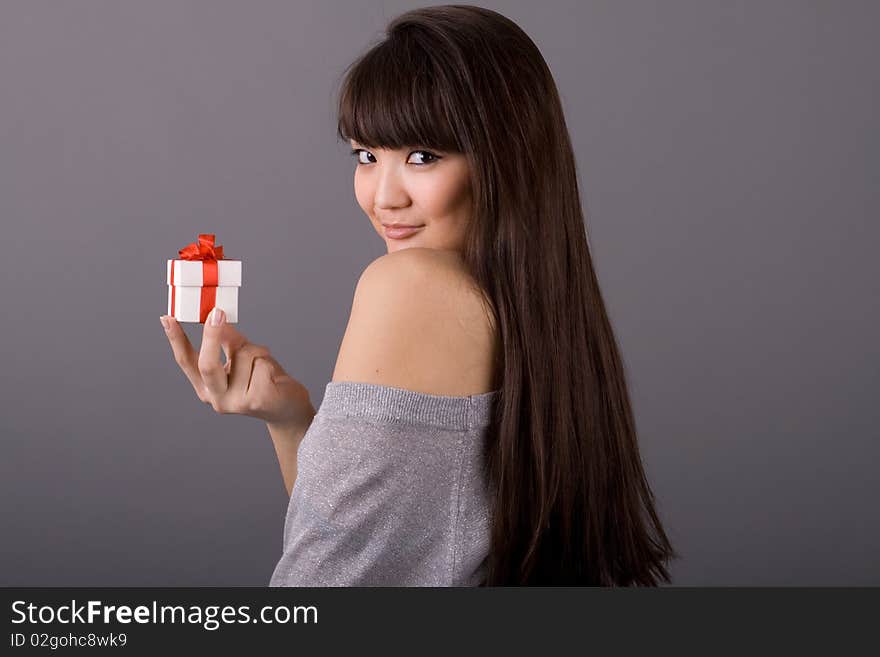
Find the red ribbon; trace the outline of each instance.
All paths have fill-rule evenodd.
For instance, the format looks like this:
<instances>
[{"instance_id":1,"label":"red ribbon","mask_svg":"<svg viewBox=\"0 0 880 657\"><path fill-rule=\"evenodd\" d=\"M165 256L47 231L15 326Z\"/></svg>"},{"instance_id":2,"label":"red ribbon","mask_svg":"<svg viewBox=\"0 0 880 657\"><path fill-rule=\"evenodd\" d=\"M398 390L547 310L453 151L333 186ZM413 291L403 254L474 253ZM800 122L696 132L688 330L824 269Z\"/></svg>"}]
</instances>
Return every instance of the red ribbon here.
<instances>
[{"instance_id":1,"label":"red ribbon","mask_svg":"<svg viewBox=\"0 0 880 657\"><path fill-rule=\"evenodd\" d=\"M214 261L224 259L223 248L220 244L215 246L215 234L198 234L198 241L190 244L179 250L180 258L186 260L193 260Z\"/></svg>"},{"instance_id":2,"label":"red ribbon","mask_svg":"<svg viewBox=\"0 0 880 657\"><path fill-rule=\"evenodd\" d=\"M200 323L204 323L209 313L214 307L216 303L216 287L218 283L218 260L224 259L223 249L222 245L215 245L215 234L198 234L198 241L189 244L179 250L180 259L195 261L200 259L203 263L203 283L201 288L200 309ZM175 311L175 299L173 273L174 269L172 266L172 312Z\"/></svg>"}]
</instances>

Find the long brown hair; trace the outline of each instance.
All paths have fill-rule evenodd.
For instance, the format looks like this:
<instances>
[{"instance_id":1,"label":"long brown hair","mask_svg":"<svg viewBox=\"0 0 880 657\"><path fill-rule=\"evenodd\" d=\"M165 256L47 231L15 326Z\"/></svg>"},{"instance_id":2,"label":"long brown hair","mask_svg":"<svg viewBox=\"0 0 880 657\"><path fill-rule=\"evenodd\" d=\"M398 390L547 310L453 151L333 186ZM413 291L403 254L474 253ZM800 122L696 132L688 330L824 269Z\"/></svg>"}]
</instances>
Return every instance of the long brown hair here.
<instances>
[{"instance_id":1,"label":"long brown hair","mask_svg":"<svg viewBox=\"0 0 880 657\"><path fill-rule=\"evenodd\" d=\"M391 20L384 37L347 68L339 96L338 136L374 148L425 148L466 154L470 165L473 205L463 259L484 297L502 346L497 367L501 386L486 444L485 472L494 502L485 585L559 585L654 586L671 580L665 563L677 557L661 525L640 458L624 367L593 268L577 184L575 159L554 79L537 46L515 23L497 12L474 6L446 5L411 10Z\"/></svg>"}]
</instances>

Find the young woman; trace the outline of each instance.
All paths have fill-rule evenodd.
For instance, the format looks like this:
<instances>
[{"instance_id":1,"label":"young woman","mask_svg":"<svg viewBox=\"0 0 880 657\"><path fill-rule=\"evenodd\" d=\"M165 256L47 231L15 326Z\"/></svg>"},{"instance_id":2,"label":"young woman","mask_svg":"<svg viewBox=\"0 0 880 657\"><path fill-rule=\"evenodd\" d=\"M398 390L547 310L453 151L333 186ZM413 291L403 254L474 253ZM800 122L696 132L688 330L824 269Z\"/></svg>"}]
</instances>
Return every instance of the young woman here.
<instances>
[{"instance_id":1,"label":"young woman","mask_svg":"<svg viewBox=\"0 0 880 657\"><path fill-rule=\"evenodd\" d=\"M640 459L624 367L592 265L576 177L576 163L554 80L536 45L516 24L496 12L473 6L449 5L416 9L391 20L385 37L347 69L339 99L338 134L350 144L357 162L354 177L356 199L389 250L361 275L333 376L317 414L304 386L286 374L265 347L252 345L230 325L206 323L201 351L197 354L172 318L162 318L177 359L201 398L219 412L246 413L266 420L291 498L285 530L284 553L272 577L272 585L654 585L671 581L666 563L677 556L662 527ZM218 360L221 345L228 355L225 368Z\"/></svg>"}]
</instances>

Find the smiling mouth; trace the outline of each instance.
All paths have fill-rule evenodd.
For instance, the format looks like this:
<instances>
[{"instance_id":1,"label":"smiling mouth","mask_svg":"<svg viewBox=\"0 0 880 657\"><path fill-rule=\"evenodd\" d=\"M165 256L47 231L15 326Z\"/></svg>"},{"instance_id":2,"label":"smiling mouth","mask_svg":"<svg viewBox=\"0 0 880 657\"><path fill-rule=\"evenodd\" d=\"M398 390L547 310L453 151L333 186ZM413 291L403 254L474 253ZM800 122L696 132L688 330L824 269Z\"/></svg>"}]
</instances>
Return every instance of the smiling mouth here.
<instances>
[{"instance_id":1,"label":"smiling mouth","mask_svg":"<svg viewBox=\"0 0 880 657\"><path fill-rule=\"evenodd\" d=\"M404 226L384 225L384 231L387 238L394 239L404 239L412 235L421 230L425 226L410 226L402 225Z\"/></svg>"}]
</instances>

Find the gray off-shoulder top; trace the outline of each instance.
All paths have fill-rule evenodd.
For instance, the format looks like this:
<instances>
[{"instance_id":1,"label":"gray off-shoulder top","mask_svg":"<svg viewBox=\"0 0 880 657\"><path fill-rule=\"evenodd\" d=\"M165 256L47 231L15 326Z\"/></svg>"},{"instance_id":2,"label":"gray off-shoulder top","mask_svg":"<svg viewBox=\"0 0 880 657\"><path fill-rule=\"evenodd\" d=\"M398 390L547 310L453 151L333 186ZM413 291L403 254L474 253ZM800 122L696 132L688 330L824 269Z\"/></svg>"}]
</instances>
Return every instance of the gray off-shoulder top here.
<instances>
[{"instance_id":1,"label":"gray off-shoulder top","mask_svg":"<svg viewBox=\"0 0 880 657\"><path fill-rule=\"evenodd\" d=\"M297 475L285 519L282 552L268 586L477 586L483 582L489 546L491 500L483 467L483 449L492 409L501 391L459 397L435 395L373 383L327 382L322 402L298 449Z\"/></svg>"}]
</instances>

